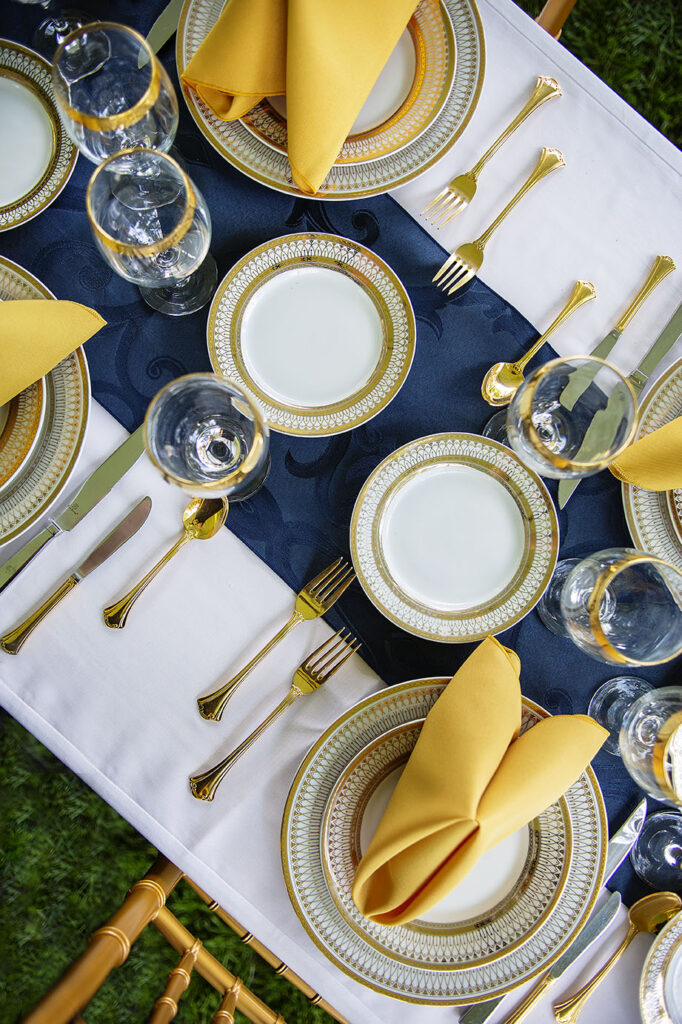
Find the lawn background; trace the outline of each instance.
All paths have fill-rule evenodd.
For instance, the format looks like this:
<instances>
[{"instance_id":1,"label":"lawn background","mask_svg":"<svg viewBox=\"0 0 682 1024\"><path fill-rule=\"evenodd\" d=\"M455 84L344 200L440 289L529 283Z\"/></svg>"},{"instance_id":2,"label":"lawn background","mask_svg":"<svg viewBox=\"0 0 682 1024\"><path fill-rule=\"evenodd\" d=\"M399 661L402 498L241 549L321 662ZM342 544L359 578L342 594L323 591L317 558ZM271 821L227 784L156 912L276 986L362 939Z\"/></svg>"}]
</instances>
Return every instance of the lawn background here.
<instances>
[{"instance_id":1,"label":"lawn background","mask_svg":"<svg viewBox=\"0 0 682 1024\"><path fill-rule=\"evenodd\" d=\"M143 838L9 716L0 710L0 1024L15 1024L84 948L88 935L111 915L132 882L144 874L156 853ZM682 0L578 0L560 41L676 145L682 143L682 53L677 35L682 33ZM209 912L183 883L169 900L169 906L221 961L291 1024L328 1021L328 1017L280 978ZM87 1009L87 1024L139 1024L146 1021L177 956L153 928L148 928L135 945L125 968L114 973ZM215 992L196 975L180 1005L179 1024L208 1024L219 1003ZM520 0L520 7L535 17L543 5L537 0ZM681 202L679 195L670 197L670 202Z\"/></svg>"}]
</instances>

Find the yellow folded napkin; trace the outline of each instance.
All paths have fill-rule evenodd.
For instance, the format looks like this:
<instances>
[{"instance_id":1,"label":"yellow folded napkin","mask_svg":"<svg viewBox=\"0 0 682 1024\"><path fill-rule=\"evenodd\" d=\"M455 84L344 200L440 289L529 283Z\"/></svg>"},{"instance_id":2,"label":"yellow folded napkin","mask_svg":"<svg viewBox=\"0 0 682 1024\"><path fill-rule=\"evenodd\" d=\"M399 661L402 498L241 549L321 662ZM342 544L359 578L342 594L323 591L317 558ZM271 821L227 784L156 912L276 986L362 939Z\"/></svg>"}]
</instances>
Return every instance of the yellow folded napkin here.
<instances>
[{"instance_id":1,"label":"yellow folded napkin","mask_svg":"<svg viewBox=\"0 0 682 1024\"><path fill-rule=\"evenodd\" d=\"M621 481L652 491L664 491L682 487L682 416L637 440L622 453L609 467L614 476Z\"/></svg>"},{"instance_id":2,"label":"yellow folded napkin","mask_svg":"<svg viewBox=\"0 0 682 1024\"><path fill-rule=\"evenodd\" d=\"M519 737L522 710L518 656L491 637L483 641L466 660L427 716L417 742L373 838L357 869L352 899L365 916L384 925L399 925L419 917L462 881L483 853L541 813L573 784L609 735L592 719L584 715L546 717Z\"/></svg>"},{"instance_id":3,"label":"yellow folded napkin","mask_svg":"<svg viewBox=\"0 0 682 1024\"><path fill-rule=\"evenodd\" d=\"M75 302L58 300L17 300L0 302L0 406L5 403L44 375L107 323L95 310Z\"/></svg>"},{"instance_id":4,"label":"yellow folded napkin","mask_svg":"<svg viewBox=\"0 0 682 1024\"><path fill-rule=\"evenodd\" d=\"M354 121L413 12L418 0L228 0L221 16L188 65L182 76L219 118L227 120L241 117L265 96L287 95L288 152L294 180L303 193L314 194L319 188L342 147Z\"/></svg>"}]
</instances>

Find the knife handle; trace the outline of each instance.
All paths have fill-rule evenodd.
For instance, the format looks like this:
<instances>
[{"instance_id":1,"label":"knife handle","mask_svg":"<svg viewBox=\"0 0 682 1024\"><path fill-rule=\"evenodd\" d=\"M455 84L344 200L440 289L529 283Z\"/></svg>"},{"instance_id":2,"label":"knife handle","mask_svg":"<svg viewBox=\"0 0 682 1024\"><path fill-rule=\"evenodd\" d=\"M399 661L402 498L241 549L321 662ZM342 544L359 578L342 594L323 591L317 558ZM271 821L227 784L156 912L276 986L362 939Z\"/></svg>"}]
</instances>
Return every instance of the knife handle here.
<instances>
[{"instance_id":1,"label":"knife handle","mask_svg":"<svg viewBox=\"0 0 682 1024\"><path fill-rule=\"evenodd\" d=\"M39 608L30 615L18 626L0 638L0 647L8 654L18 654L25 641L37 626L56 605L72 590L78 585L79 579L73 574L67 578L43 603Z\"/></svg>"},{"instance_id":2,"label":"knife handle","mask_svg":"<svg viewBox=\"0 0 682 1024\"><path fill-rule=\"evenodd\" d=\"M526 996L522 1002L506 1019L504 1024L519 1024L526 1016L537 1001L552 984L554 980L548 972L541 978Z\"/></svg>"},{"instance_id":3,"label":"knife handle","mask_svg":"<svg viewBox=\"0 0 682 1024\"><path fill-rule=\"evenodd\" d=\"M5 563L0 568L0 594L6 588L21 571L53 537L62 531L56 524L50 521L44 529L28 542Z\"/></svg>"}]
</instances>

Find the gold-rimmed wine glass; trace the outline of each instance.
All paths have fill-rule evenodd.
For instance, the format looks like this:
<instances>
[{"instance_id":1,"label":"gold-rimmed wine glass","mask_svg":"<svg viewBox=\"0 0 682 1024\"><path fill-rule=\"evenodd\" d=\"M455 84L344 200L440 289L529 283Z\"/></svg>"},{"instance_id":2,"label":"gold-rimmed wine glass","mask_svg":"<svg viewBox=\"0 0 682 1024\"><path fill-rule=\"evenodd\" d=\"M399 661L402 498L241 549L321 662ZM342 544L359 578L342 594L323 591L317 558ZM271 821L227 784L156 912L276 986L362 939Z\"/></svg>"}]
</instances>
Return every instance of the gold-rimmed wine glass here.
<instances>
[{"instance_id":1,"label":"gold-rimmed wine glass","mask_svg":"<svg viewBox=\"0 0 682 1024\"><path fill-rule=\"evenodd\" d=\"M156 310L171 315L183 315L195 312L208 302L217 285L217 267L209 251L211 224L209 212L203 197L186 173L172 157L160 151L133 147L105 159L94 171L86 192L86 209L92 232L101 254L119 275L137 284L145 301Z\"/></svg>"},{"instance_id":2,"label":"gold-rimmed wine glass","mask_svg":"<svg viewBox=\"0 0 682 1024\"><path fill-rule=\"evenodd\" d=\"M168 151L172 145L178 126L178 106L176 94L169 77L144 38L132 28L112 22L94 22L79 27L67 36L54 54L52 69L53 91L68 133L80 151L95 164L124 149L142 147Z\"/></svg>"}]
</instances>

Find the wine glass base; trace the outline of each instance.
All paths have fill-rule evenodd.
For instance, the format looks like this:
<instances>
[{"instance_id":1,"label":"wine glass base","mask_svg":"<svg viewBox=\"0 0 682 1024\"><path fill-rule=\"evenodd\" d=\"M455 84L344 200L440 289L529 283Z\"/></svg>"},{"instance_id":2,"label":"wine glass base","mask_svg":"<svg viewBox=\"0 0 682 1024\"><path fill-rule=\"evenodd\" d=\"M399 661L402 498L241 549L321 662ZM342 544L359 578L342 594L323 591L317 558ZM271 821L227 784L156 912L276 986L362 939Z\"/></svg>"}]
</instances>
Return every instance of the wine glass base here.
<instances>
[{"instance_id":1,"label":"wine glass base","mask_svg":"<svg viewBox=\"0 0 682 1024\"><path fill-rule=\"evenodd\" d=\"M193 274L179 282L171 282L166 286L154 288L139 286L140 293L147 304L156 310L170 316L181 316L196 312L208 303L215 291L218 281L218 271L214 257L209 253L201 264Z\"/></svg>"},{"instance_id":2,"label":"wine glass base","mask_svg":"<svg viewBox=\"0 0 682 1024\"><path fill-rule=\"evenodd\" d=\"M582 559L576 558L569 558L558 561L554 573L546 590L536 608L538 614L545 627L558 636L570 639L570 633L565 625L561 610L560 600L563 586L569 574Z\"/></svg>"},{"instance_id":3,"label":"wine glass base","mask_svg":"<svg viewBox=\"0 0 682 1024\"><path fill-rule=\"evenodd\" d=\"M623 719L627 710L637 698L653 689L652 685L639 677L631 676L618 676L607 681L596 690L589 703L587 713L609 732L609 736L602 746L602 750L614 755L619 756L619 736Z\"/></svg>"},{"instance_id":4,"label":"wine glass base","mask_svg":"<svg viewBox=\"0 0 682 1024\"><path fill-rule=\"evenodd\" d=\"M482 436L496 441L510 448L507 430L507 408L498 411L491 416L483 428L482 432Z\"/></svg>"},{"instance_id":5,"label":"wine glass base","mask_svg":"<svg viewBox=\"0 0 682 1024\"><path fill-rule=\"evenodd\" d=\"M72 9L67 9L46 17L35 30L32 37L32 47L51 62L57 48L71 32L93 21L93 17L85 12Z\"/></svg>"},{"instance_id":6,"label":"wine glass base","mask_svg":"<svg viewBox=\"0 0 682 1024\"><path fill-rule=\"evenodd\" d=\"M673 811L660 811L648 816L637 840L630 854L630 861L638 877L653 889L659 891L682 892L682 815Z\"/></svg>"}]
</instances>

